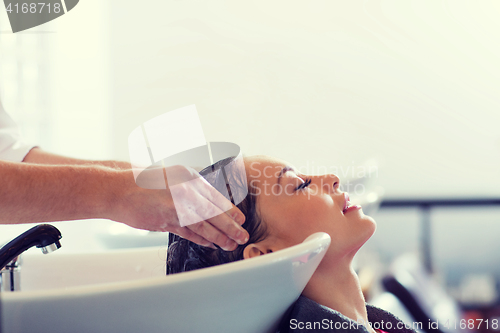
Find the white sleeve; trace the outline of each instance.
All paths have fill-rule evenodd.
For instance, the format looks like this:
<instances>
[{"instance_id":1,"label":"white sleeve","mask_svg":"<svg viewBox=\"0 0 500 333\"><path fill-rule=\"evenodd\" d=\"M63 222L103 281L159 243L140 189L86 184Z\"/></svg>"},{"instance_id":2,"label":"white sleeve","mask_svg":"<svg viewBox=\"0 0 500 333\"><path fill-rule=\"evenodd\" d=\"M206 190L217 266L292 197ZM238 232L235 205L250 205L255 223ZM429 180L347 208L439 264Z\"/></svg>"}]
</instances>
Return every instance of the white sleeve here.
<instances>
[{"instance_id":1,"label":"white sleeve","mask_svg":"<svg viewBox=\"0 0 500 333\"><path fill-rule=\"evenodd\" d=\"M17 126L15 123L5 111L0 100L0 160L5 160L17 162L22 162L25 157L28 153L34 146L25 143L21 141L21 137Z\"/></svg>"}]
</instances>

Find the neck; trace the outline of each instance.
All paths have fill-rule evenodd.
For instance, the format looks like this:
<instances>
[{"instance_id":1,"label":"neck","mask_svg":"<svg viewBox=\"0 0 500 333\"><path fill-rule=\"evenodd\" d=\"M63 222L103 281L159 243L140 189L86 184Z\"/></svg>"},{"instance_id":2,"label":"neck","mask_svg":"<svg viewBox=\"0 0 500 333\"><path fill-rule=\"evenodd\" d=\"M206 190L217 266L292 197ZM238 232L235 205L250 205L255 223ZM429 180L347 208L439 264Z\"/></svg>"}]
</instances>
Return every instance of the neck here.
<instances>
[{"instance_id":1,"label":"neck","mask_svg":"<svg viewBox=\"0 0 500 333\"><path fill-rule=\"evenodd\" d=\"M358 277L352 266L352 256L350 255L341 259L341 261L334 265L320 265L310 280L303 292L303 295L315 301L320 304L335 310L341 313L352 320L363 323L369 332L375 332L368 324L367 310L364 297L362 293ZM324 258L323 263L327 258Z\"/></svg>"}]
</instances>

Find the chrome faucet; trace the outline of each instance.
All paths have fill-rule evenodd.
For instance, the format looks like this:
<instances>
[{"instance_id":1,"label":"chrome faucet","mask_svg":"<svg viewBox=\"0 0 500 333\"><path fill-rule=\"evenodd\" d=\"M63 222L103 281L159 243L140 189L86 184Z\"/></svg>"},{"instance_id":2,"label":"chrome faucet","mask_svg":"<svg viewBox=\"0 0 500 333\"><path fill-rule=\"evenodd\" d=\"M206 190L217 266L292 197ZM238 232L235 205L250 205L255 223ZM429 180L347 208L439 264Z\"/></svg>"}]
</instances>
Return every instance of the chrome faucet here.
<instances>
[{"instance_id":1,"label":"chrome faucet","mask_svg":"<svg viewBox=\"0 0 500 333\"><path fill-rule=\"evenodd\" d=\"M16 291L20 290L20 269L21 259L20 255L25 251L34 246L41 249L44 254L52 252L62 247L59 241L62 237L60 231L54 226L47 224L42 224L31 228L3 246L0 250L0 269L1 273L0 282L0 291Z\"/></svg>"}]
</instances>

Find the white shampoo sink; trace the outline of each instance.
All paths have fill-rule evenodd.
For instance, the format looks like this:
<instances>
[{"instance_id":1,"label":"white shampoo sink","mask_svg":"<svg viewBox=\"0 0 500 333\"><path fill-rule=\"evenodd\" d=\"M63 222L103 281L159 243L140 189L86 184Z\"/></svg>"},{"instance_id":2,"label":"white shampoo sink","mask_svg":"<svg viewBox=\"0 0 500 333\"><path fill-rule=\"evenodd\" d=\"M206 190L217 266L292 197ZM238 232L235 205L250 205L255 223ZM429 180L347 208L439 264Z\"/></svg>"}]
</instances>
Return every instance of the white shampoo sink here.
<instances>
[{"instance_id":1,"label":"white shampoo sink","mask_svg":"<svg viewBox=\"0 0 500 333\"><path fill-rule=\"evenodd\" d=\"M165 247L153 247L84 254L25 255L21 272L21 291L2 293L0 299L1 323L0 332L6 333L27 332L47 333L110 332L128 333L183 332L224 332L257 333L273 332L281 317L300 294L323 257L330 243L330 237L324 233L315 233L302 243L293 247L255 258L200 270L165 276Z\"/></svg>"}]
</instances>

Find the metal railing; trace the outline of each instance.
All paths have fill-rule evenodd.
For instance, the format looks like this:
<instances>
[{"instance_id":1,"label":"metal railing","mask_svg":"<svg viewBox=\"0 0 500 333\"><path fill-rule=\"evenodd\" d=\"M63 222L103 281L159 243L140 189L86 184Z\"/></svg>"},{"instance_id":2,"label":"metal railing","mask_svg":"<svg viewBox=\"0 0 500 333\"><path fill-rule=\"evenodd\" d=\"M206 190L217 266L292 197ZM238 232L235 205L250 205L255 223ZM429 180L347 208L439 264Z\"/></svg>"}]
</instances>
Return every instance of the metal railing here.
<instances>
[{"instance_id":1,"label":"metal railing","mask_svg":"<svg viewBox=\"0 0 500 333\"><path fill-rule=\"evenodd\" d=\"M403 199L385 198L380 205L380 209L409 208L418 208L421 214L420 235L421 249L425 268L431 273L433 272L433 268L431 252L431 241L432 237L431 232L431 209L439 207L460 207L483 206L500 206L500 198L447 198L425 199L426 198L413 199L409 198Z\"/></svg>"}]
</instances>

